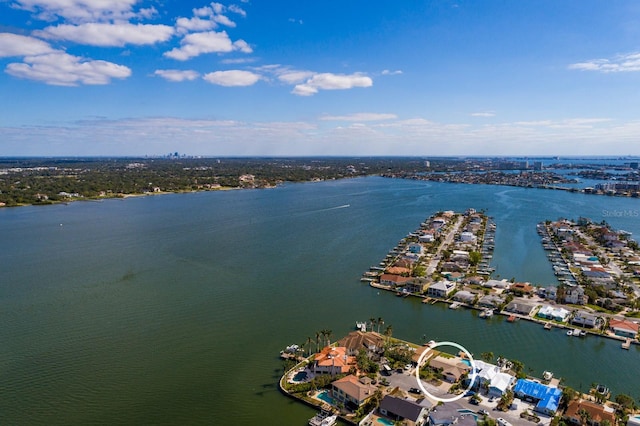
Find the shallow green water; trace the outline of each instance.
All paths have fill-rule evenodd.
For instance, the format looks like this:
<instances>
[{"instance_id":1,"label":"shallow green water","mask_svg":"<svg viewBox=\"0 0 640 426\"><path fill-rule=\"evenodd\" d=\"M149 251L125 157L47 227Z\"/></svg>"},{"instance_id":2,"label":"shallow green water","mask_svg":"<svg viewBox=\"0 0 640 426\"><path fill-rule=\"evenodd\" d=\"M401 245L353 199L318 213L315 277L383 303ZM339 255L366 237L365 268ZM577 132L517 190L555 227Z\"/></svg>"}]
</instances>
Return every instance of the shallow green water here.
<instances>
[{"instance_id":1,"label":"shallow green water","mask_svg":"<svg viewBox=\"0 0 640 426\"><path fill-rule=\"evenodd\" d=\"M320 329L331 329L335 339L352 330L355 322L381 316L398 337L419 342L424 334L430 339L456 341L476 354L486 351L522 360L536 374L548 369L583 391L593 382L604 382L615 392L640 397L640 385L631 377L640 377L640 350L621 351L619 343L597 338L569 339L560 330L548 332L529 322L506 323L501 317L480 322L472 312L428 305L376 291L358 281L361 274L428 216L439 210L487 209L498 225L494 263L500 276L539 283L556 282L534 228L537 221L586 215L640 235L637 216L612 216L611 212L636 211L640 206L637 200L517 188L427 183L373 178L290 185L271 190L186 194L0 210L0 322L0 424L304 424L314 411L279 394L276 384L283 367L276 355L286 344L302 343Z\"/></svg>"}]
</instances>

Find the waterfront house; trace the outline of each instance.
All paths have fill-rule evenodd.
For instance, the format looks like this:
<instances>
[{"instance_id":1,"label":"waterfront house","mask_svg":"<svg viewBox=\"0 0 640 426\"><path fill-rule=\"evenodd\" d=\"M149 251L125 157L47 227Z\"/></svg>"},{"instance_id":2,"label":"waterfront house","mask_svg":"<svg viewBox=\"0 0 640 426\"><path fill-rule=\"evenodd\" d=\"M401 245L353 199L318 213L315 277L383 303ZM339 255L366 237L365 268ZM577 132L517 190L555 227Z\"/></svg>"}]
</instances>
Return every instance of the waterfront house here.
<instances>
[{"instance_id":1,"label":"waterfront house","mask_svg":"<svg viewBox=\"0 0 640 426\"><path fill-rule=\"evenodd\" d=\"M504 309L504 311L517 314L529 316L531 315L536 306L535 304L525 302L520 299L514 300L507 305Z\"/></svg>"},{"instance_id":2,"label":"waterfront house","mask_svg":"<svg viewBox=\"0 0 640 426\"><path fill-rule=\"evenodd\" d=\"M625 319L621 319L611 318L609 322L609 328L614 334L622 337L626 337L630 338L635 339L639 331L640 325L634 322Z\"/></svg>"},{"instance_id":3,"label":"waterfront house","mask_svg":"<svg viewBox=\"0 0 640 426\"><path fill-rule=\"evenodd\" d=\"M413 278L405 284L405 288L408 292L421 294L425 292L429 287L431 280L427 278L416 277Z\"/></svg>"},{"instance_id":4,"label":"waterfront house","mask_svg":"<svg viewBox=\"0 0 640 426\"><path fill-rule=\"evenodd\" d=\"M491 308L496 308L503 304L504 303L504 299L497 295L493 294L488 294L483 297L479 300L478 304L480 307Z\"/></svg>"},{"instance_id":5,"label":"waterfront house","mask_svg":"<svg viewBox=\"0 0 640 426\"><path fill-rule=\"evenodd\" d=\"M455 283L449 281L443 280L444 281L439 281L430 286L427 291L428 296L440 298L445 298L449 296L453 292L455 288Z\"/></svg>"},{"instance_id":6,"label":"waterfront house","mask_svg":"<svg viewBox=\"0 0 640 426\"><path fill-rule=\"evenodd\" d=\"M332 383L332 387L331 394L334 399L344 404L346 408L353 410L357 409L375 394L377 387L371 383L371 379L365 376L361 378L359 378L354 375L348 375L341 379L337 380Z\"/></svg>"},{"instance_id":7,"label":"waterfront house","mask_svg":"<svg viewBox=\"0 0 640 426\"><path fill-rule=\"evenodd\" d=\"M609 422L610 425L615 425L616 423L615 413L613 409L593 402L581 399L572 401L569 403L565 412L563 418L574 424L581 425L583 424L583 415L587 420L587 424L593 426L600 426L605 420Z\"/></svg>"},{"instance_id":8,"label":"waterfront house","mask_svg":"<svg viewBox=\"0 0 640 426\"><path fill-rule=\"evenodd\" d=\"M557 387L553 387L529 380L523 379L519 379L514 387L513 391L516 397L526 401L535 403L536 405L534 409L536 411L550 416L554 416L559 406L560 400L563 392Z\"/></svg>"},{"instance_id":9,"label":"waterfront house","mask_svg":"<svg viewBox=\"0 0 640 426\"><path fill-rule=\"evenodd\" d=\"M358 331L353 331L338 341L337 343L339 347L346 347L348 355L357 355L360 349L364 349L370 353L380 353L384 351L385 338L380 334L372 331L368 332Z\"/></svg>"},{"instance_id":10,"label":"waterfront house","mask_svg":"<svg viewBox=\"0 0 640 426\"><path fill-rule=\"evenodd\" d=\"M316 355L311 370L316 374L329 374L334 375L341 374L345 374L349 372L351 368L357 368L356 357L348 355L347 348L342 346L334 347L327 346L320 352Z\"/></svg>"},{"instance_id":11,"label":"waterfront house","mask_svg":"<svg viewBox=\"0 0 640 426\"><path fill-rule=\"evenodd\" d=\"M403 258L397 260L393 265L395 267L405 268L410 270L411 269L412 269L415 264L415 261L411 258L407 257L403 257Z\"/></svg>"},{"instance_id":12,"label":"waterfront house","mask_svg":"<svg viewBox=\"0 0 640 426\"><path fill-rule=\"evenodd\" d=\"M386 274L396 275L409 276L411 273L411 269L409 268L397 266L391 266L386 269Z\"/></svg>"},{"instance_id":13,"label":"waterfront house","mask_svg":"<svg viewBox=\"0 0 640 426\"><path fill-rule=\"evenodd\" d=\"M440 355L438 355L428 360L428 365L431 369L440 373L447 382L453 383L457 382L466 374L470 372L471 368L468 364L464 363L460 358L455 357L451 358Z\"/></svg>"},{"instance_id":14,"label":"waterfront house","mask_svg":"<svg viewBox=\"0 0 640 426\"><path fill-rule=\"evenodd\" d=\"M412 279L411 277L392 274L385 274L380 275L380 284L389 286L394 287L398 287L404 285Z\"/></svg>"},{"instance_id":15,"label":"waterfront house","mask_svg":"<svg viewBox=\"0 0 640 426\"><path fill-rule=\"evenodd\" d=\"M516 379L515 377L502 371L498 366L479 360L475 360L474 365L476 369L476 381L474 384L474 388L487 388L489 396L500 397L513 385Z\"/></svg>"},{"instance_id":16,"label":"waterfront house","mask_svg":"<svg viewBox=\"0 0 640 426\"><path fill-rule=\"evenodd\" d=\"M566 309L552 306L548 305L544 305L540 309L536 315L541 318L552 320L560 322L566 322L570 316L570 312Z\"/></svg>"},{"instance_id":17,"label":"waterfront house","mask_svg":"<svg viewBox=\"0 0 640 426\"><path fill-rule=\"evenodd\" d=\"M402 421L407 420L418 426L425 424L426 415L431 407L431 403L426 399L423 399L419 402L410 398L401 398L387 394L382 400L380 404L379 411L381 414L395 421Z\"/></svg>"},{"instance_id":18,"label":"waterfront house","mask_svg":"<svg viewBox=\"0 0 640 426\"><path fill-rule=\"evenodd\" d=\"M597 316L594 314L586 311L580 310L575 313L571 321L573 325L578 325L589 328L594 328L597 324Z\"/></svg>"},{"instance_id":19,"label":"waterfront house","mask_svg":"<svg viewBox=\"0 0 640 426\"><path fill-rule=\"evenodd\" d=\"M462 291L458 291L453 297L453 300L468 304L472 304L476 300L477 294L469 291L464 290L460 290Z\"/></svg>"}]
</instances>

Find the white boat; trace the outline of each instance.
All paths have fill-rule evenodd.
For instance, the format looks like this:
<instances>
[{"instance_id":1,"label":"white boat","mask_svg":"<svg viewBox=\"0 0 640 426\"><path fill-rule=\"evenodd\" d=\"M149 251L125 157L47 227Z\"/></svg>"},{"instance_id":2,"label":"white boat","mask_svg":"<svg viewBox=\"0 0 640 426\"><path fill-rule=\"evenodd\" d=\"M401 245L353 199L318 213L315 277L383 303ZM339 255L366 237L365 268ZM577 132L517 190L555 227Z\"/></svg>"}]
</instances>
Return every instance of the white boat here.
<instances>
[{"instance_id":1,"label":"white boat","mask_svg":"<svg viewBox=\"0 0 640 426\"><path fill-rule=\"evenodd\" d=\"M366 328L367 328L366 322L356 322L356 327L359 331L366 332Z\"/></svg>"},{"instance_id":2,"label":"white boat","mask_svg":"<svg viewBox=\"0 0 640 426\"><path fill-rule=\"evenodd\" d=\"M486 309L478 315L481 318L488 318L492 317L494 313L492 309Z\"/></svg>"},{"instance_id":3,"label":"white boat","mask_svg":"<svg viewBox=\"0 0 640 426\"><path fill-rule=\"evenodd\" d=\"M337 422L337 415L332 415L326 418L321 422L321 426L332 426L336 424Z\"/></svg>"},{"instance_id":4,"label":"white boat","mask_svg":"<svg viewBox=\"0 0 640 426\"><path fill-rule=\"evenodd\" d=\"M548 371L544 371L543 374L543 379L546 381L550 381L553 377L553 373Z\"/></svg>"},{"instance_id":5,"label":"white boat","mask_svg":"<svg viewBox=\"0 0 640 426\"><path fill-rule=\"evenodd\" d=\"M317 414L312 418L310 419L308 424L311 426L332 426L336 424L337 420L337 415L332 415L329 411L323 410Z\"/></svg>"}]
</instances>

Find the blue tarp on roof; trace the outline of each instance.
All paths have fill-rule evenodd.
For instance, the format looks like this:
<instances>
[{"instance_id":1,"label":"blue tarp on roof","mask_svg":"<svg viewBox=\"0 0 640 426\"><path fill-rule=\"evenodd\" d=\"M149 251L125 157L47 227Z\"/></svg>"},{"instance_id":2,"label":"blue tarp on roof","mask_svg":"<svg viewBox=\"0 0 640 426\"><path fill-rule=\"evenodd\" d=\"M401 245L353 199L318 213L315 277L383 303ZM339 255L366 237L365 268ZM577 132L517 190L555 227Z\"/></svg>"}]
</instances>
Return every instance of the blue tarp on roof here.
<instances>
[{"instance_id":1,"label":"blue tarp on roof","mask_svg":"<svg viewBox=\"0 0 640 426\"><path fill-rule=\"evenodd\" d=\"M560 389L554 387L550 387L539 383L523 379L519 379L513 389L515 394L519 396L527 396L531 398L539 400L539 402L536 407L536 410L546 412L553 412L557 411L559 403L562 393Z\"/></svg>"}]
</instances>

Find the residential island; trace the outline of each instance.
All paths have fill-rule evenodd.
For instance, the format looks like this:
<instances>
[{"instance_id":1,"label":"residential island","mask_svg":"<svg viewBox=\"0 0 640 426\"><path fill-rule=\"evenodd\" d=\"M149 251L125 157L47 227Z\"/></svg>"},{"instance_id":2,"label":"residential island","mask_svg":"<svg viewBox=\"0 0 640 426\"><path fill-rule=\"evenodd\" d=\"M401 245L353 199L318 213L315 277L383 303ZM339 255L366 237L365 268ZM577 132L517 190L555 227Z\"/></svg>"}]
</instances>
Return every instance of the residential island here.
<instances>
[{"instance_id":1,"label":"residential island","mask_svg":"<svg viewBox=\"0 0 640 426\"><path fill-rule=\"evenodd\" d=\"M594 386L586 395L563 385L562 380L553 376L551 364L538 378L526 375L521 361L495 358L493 353L484 353L472 362L463 351L443 352L431 348L438 342L412 343L393 338L391 325L380 330L384 320L372 318L357 324L358 329L333 344L329 342L330 331L322 330L315 342L308 338L306 345L289 347L281 355L290 360L280 384L283 392L323 409L309 424L328 424L338 416L353 424L366 425L389 424L424 425L501 425L537 423L541 424L640 425L640 414L633 414L636 407L634 399L625 394L612 397L605 385ZM450 309L471 309L479 311L478 318L487 319L501 314L510 322L525 320L540 323L540 332L554 328L565 328L568 338L594 336L619 340L622 350L638 343L640 308L640 250L627 231L614 231L606 222L595 223L588 219L546 221L537 225L537 230L559 282L558 286L545 286L493 278L491 265L496 225L484 212L470 209L464 212L441 211L428 218L397 244L379 264L364 273L361 280L377 289L393 292L399 297L419 297L425 304L448 303ZM429 395L424 395L416 380L416 371ZM457 395L462 398L443 404L432 397L448 400ZM424 352L428 352L419 366L418 361Z\"/></svg>"}]
</instances>

